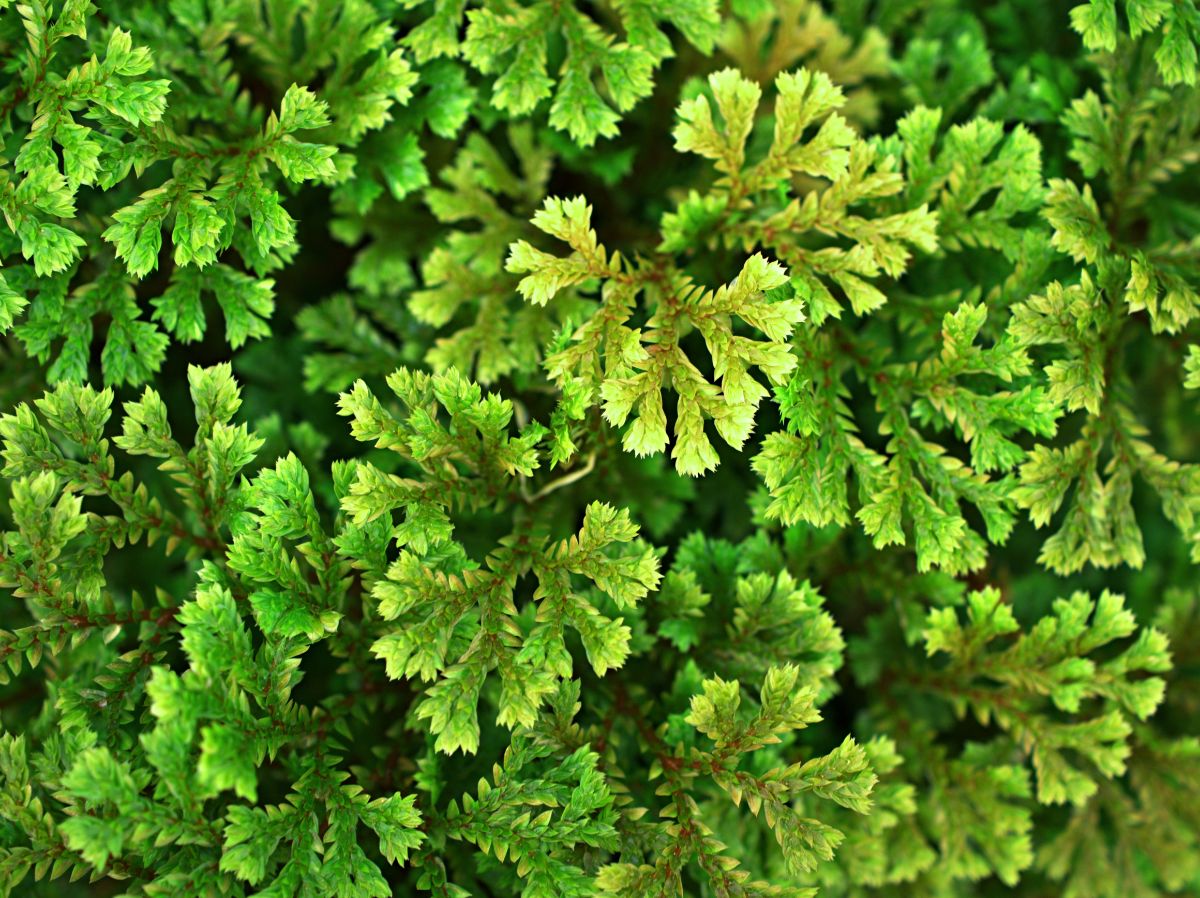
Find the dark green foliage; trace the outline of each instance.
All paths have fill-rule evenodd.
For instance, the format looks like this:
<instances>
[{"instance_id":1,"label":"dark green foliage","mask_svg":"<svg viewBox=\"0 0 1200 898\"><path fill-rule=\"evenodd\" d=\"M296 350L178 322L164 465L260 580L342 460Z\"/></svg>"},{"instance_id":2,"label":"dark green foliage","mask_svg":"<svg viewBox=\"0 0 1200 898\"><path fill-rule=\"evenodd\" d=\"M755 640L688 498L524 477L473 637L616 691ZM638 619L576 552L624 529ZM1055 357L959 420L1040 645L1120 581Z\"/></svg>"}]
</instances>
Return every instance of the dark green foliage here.
<instances>
[{"instance_id":1,"label":"dark green foliage","mask_svg":"<svg viewBox=\"0 0 1200 898\"><path fill-rule=\"evenodd\" d=\"M0 0L0 889L0 896L639 898L809 896L1159 898L1200 894L1200 427L1200 163L1199 10L1191 0L977 3L949 0Z\"/></svg>"}]
</instances>

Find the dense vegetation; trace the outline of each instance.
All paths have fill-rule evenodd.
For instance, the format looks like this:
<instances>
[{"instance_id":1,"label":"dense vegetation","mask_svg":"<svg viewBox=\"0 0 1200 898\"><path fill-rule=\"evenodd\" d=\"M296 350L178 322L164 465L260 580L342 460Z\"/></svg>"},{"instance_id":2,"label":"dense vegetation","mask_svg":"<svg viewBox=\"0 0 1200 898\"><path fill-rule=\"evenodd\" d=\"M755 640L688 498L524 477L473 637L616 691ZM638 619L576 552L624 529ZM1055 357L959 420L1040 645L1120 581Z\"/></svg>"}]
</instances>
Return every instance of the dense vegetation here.
<instances>
[{"instance_id":1,"label":"dense vegetation","mask_svg":"<svg viewBox=\"0 0 1200 898\"><path fill-rule=\"evenodd\" d=\"M1200 11L1193 0L602 0L0 0L0 895L315 898L410 896L1041 896L1143 898L1200 893L1200 295Z\"/></svg>"}]
</instances>

